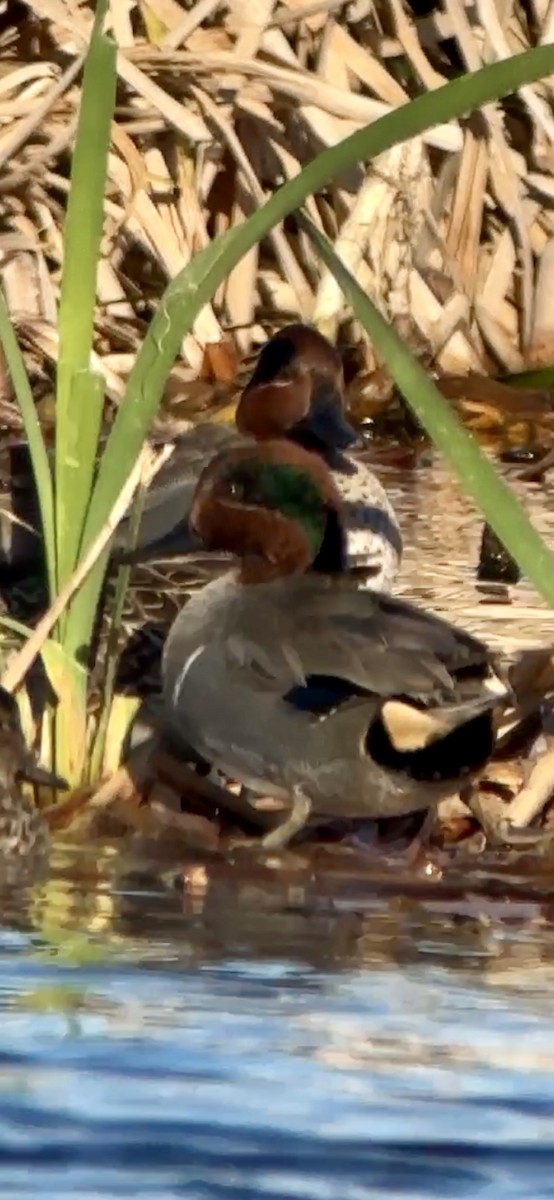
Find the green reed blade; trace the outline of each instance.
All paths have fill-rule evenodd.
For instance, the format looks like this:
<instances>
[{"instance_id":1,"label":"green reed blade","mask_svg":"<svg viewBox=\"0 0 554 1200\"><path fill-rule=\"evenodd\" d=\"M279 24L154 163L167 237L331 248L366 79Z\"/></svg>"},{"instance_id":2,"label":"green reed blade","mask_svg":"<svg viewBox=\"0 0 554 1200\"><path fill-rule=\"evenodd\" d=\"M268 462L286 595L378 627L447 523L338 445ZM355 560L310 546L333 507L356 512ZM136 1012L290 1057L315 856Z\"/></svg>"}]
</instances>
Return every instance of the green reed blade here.
<instances>
[{"instance_id":1,"label":"green reed blade","mask_svg":"<svg viewBox=\"0 0 554 1200\"><path fill-rule=\"evenodd\" d=\"M499 475L426 373L335 253L331 244L307 216L303 214L301 222L320 256L337 281L348 303L372 340L413 412L456 473L463 488L474 500L497 535L543 598L554 608L554 557L529 520L519 501Z\"/></svg>"},{"instance_id":2,"label":"green reed blade","mask_svg":"<svg viewBox=\"0 0 554 1200\"><path fill-rule=\"evenodd\" d=\"M281 187L246 221L219 237L196 256L167 287L128 380L125 401L120 407L104 453L85 528L84 542L88 544L103 523L115 499L118 479L130 470L160 402L166 378L180 347L183 336L190 330L203 305L211 299L216 289L242 257L279 222L305 202L306 198L355 165L422 133L437 123L451 120L554 72L554 45L539 47L465 75L432 92L426 94L390 113L320 154L293 179Z\"/></svg>"},{"instance_id":3,"label":"green reed blade","mask_svg":"<svg viewBox=\"0 0 554 1200\"><path fill-rule=\"evenodd\" d=\"M554 386L554 365L548 366L532 367L525 370L512 373L507 373L499 377L501 381L509 385L514 388L527 388L551 390Z\"/></svg>"},{"instance_id":4,"label":"green reed blade","mask_svg":"<svg viewBox=\"0 0 554 1200\"><path fill-rule=\"evenodd\" d=\"M72 161L71 182L64 231L64 256L59 316L59 355L56 403L56 519L58 586L67 581L77 561L85 518L91 493L104 400L103 390L90 367L98 265L103 225L103 208L111 125L115 100L116 74L116 46L102 31L108 0L98 0L92 34L84 68L78 126Z\"/></svg>"}]
</instances>

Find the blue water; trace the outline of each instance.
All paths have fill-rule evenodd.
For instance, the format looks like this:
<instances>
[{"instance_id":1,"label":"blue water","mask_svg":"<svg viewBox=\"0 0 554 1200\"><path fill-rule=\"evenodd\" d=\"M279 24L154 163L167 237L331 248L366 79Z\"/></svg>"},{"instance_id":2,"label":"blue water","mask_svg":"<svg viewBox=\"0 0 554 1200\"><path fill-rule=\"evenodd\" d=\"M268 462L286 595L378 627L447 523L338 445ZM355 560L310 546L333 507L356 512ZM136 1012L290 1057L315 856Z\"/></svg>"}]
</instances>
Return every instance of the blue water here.
<instances>
[{"instance_id":1,"label":"blue water","mask_svg":"<svg viewBox=\"0 0 554 1200\"><path fill-rule=\"evenodd\" d=\"M118 872L112 861L104 875L77 867L4 908L0 936L0 1193L2 1199L70 1196L83 1200L130 1197L247 1200L251 1197L338 1200L475 1196L506 1200L554 1196L554 933L547 910L530 902L383 897L357 881L323 890L270 879L199 875L185 891Z\"/></svg>"}]
</instances>

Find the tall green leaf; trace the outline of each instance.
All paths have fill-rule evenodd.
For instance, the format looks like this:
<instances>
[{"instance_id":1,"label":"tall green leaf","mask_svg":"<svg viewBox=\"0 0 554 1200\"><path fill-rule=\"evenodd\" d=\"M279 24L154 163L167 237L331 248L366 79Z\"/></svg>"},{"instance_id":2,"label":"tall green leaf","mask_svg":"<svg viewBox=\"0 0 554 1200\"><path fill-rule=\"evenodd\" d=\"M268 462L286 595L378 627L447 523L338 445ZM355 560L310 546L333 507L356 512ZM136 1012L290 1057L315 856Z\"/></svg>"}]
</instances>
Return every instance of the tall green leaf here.
<instances>
[{"instance_id":1,"label":"tall green leaf","mask_svg":"<svg viewBox=\"0 0 554 1200\"><path fill-rule=\"evenodd\" d=\"M97 0L93 29L84 68L77 132L72 161L71 182L64 231L64 255L59 316L59 354L56 401L55 505L56 517L56 574L58 590L64 586L76 566L93 485L104 402L103 378L91 368L98 267L103 226L105 184L116 84L116 44L102 33L108 0ZM57 624L61 643L57 653L42 654L47 671L60 701L56 714L55 747L57 768L73 783L81 778L86 754L87 674L77 659L79 650L88 651L95 618L98 590L87 579ZM97 563L94 571L101 578L103 563Z\"/></svg>"},{"instance_id":2,"label":"tall green leaf","mask_svg":"<svg viewBox=\"0 0 554 1200\"><path fill-rule=\"evenodd\" d=\"M285 184L246 221L219 237L195 257L167 287L128 380L125 401L120 407L104 453L85 529L85 544L89 543L103 523L114 501L118 479L130 470L160 402L167 375L178 352L184 334L190 330L199 311L242 257L279 222L305 202L306 198L358 163L370 159L395 145L421 134L437 123L451 120L554 72L554 45L540 47L488 66L473 74L463 76L399 108L319 155L293 179Z\"/></svg>"},{"instance_id":3,"label":"tall green leaf","mask_svg":"<svg viewBox=\"0 0 554 1200\"><path fill-rule=\"evenodd\" d=\"M554 557L532 525L518 500L501 478L432 381L335 253L327 238L318 229L305 214L302 223L322 259L337 281L345 297L383 358L395 381L415 415L456 473L464 490L473 498L498 536L545 600L554 608Z\"/></svg>"},{"instance_id":4,"label":"tall green leaf","mask_svg":"<svg viewBox=\"0 0 554 1200\"><path fill-rule=\"evenodd\" d=\"M501 376L502 381L515 388L520 388L525 389L529 388L550 390L554 388L554 365L532 367L523 371L512 373L508 373Z\"/></svg>"},{"instance_id":5,"label":"tall green leaf","mask_svg":"<svg viewBox=\"0 0 554 1200\"><path fill-rule=\"evenodd\" d=\"M114 110L116 79L116 46L102 31L108 0L98 0L90 44L85 63L78 126L71 173L71 184L64 230L64 255L59 316L59 355L56 404L56 520L58 587L66 582L76 564L92 485L103 405L103 390L91 369L91 358L98 263L103 224L103 208L112 115Z\"/></svg>"}]
</instances>

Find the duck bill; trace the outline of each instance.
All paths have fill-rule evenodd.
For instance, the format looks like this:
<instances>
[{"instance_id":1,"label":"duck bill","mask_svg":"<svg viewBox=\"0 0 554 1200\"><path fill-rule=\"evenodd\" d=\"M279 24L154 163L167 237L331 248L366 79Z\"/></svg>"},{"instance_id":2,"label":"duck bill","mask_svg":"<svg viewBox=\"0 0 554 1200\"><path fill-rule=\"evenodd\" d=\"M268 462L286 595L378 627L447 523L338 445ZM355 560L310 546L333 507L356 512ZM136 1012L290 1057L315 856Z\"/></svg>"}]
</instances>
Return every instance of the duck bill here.
<instances>
[{"instance_id":1,"label":"duck bill","mask_svg":"<svg viewBox=\"0 0 554 1200\"><path fill-rule=\"evenodd\" d=\"M128 549L115 549L112 555L112 560L118 565L137 565L165 559L185 557L205 550L205 545L188 525L176 528L164 536Z\"/></svg>"},{"instance_id":2,"label":"duck bill","mask_svg":"<svg viewBox=\"0 0 554 1200\"><path fill-rule=\"evenodd\" d=\"M30 756L25 758L21 766L19 774L24 781L38 785L57 789L58 790L68 790L68 783L64 778L39 765Z\"/></svg>"},{"instance_id":3,"label":"duck bill","mask_svg":"<svg viewBox=\"0 0 554 1200\"><path fill-rule=\"evenodd\" d=\"M342 411L342 405L338 400L326 398L322 401L313 400L310 414L296 426L296 431L307 434L325 448L331 450L344 450L362 445L359 436Z\"/></svg>"}]
</instances>

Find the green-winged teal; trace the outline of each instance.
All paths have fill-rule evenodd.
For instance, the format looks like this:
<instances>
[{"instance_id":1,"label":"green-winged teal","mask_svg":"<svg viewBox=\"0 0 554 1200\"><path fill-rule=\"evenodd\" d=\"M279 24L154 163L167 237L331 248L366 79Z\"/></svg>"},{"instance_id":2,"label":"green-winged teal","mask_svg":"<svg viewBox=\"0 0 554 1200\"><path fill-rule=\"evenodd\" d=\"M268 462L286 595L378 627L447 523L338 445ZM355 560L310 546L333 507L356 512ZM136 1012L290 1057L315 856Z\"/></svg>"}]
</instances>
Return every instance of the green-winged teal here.
<instances>
[{"instance_id":1,"label":"green-winged teal","mask_svg":"<svg viewBox=\"0 0 554 1200\"><path fill-rule=\"evenodd\" d=\"M208 549L236 554L240 564L193 596L172 626L163 653L163 682L168 732L228 776L260 794L286 797L293 802L292 814L267 844L283 845L311 814L322 817L387 817L430 808L485 764L494 747L496 717L512 702L508 676L487 647L473 636L418 608L383 594L360 590L347 570L342 501L335 481L321 459L290 443L278 441L223 450L202 474L192 507L191 524Z\"/></svg>"},{"instance_id":2,"label":"green-winged teal","mask_svg":"<svg viewBox=\"0 0 554 1200\"><path fill-rule=\"evenodd\" d=\"M187 518L200 474L212 457L221 450L254 439L258 442L277 435L316 452L330 467L342 498L348 566L356 575L359 586L389 590L400 562L401 542L397 521L384 489L367 466L344 452L358 440L344 413L344 381L340 355L322 335L306 325L294 324L283 329L263 346L254 371L241 396L237 409L236 428L210 423L199 425L175 441L172 455L155 478L144 500L135 549L128 553L129 518L123 520L113 540L112 560L137 562L126 599L123 630L127 643L118 685L147 691L156 686L161 641L189 593L226 568L225 557L206 556L189 527L185 537ZM26 527L37 523L35 494L24 483L20 449L16 454L16 507L23 526L0 514L0 589L11 615L28 622L45 602L43 573L36 565L41 541Z\"/></svg>"},{"instance_id":3,"label":"green-winged teal","mask_svg":"<svg viewBox=\"0 0 554 1200\"><path fill-rule=\"evenodd\" d=\"M360 440L345 416L343 368L339 352L319 333L305 324L288 325L269 340L261 350L253 375L242 392L236 411L236 430L212 425L199 426L180 440L171 458L156 477L145 501L134 558L159 558L184 553L183 529L198 479L209 458L222 449L252 438L258 442L280 437L313 451L327 461L344 504L343 512L348 567L358 575L360 585L388 591L398 571L402 546L397 520L384 489L368 466L345 452ZM127 520L119 528L114 551L118 554L127 536ZM196 544L191 536L190 549Z\"/></svg>"},{"instance_id":4,"label":"green-winged teal","mask_svg":"<svg viewBox=\"0 0 554 1200\"><path fill-rule=\"evenodd\" d=\"M143 677L156 687L160 642L191 591L227 568L224 557L206 556L188 521L194 491L203 468L218 451L255 439L258 443L277 436L316 452L329 466L343 502L347 565L361 587L388 591L395 578L401 558L401 540L397 520L383 487L368 466L344 452L358 440L344 413L344 381L340 355L320 333L304 324L286 326L262 347L254 373L242 392L236 411L236 429L214 425L200 425L178 442L168 463L161 469L147 495L135 550L125 554L129 523L123 522L115 538L114 557L142 564L135 569L124 616L125 629L136 631L124 655L118 684L135 686L138 660L144 665Z\"/></svg>"}]
</instances>

